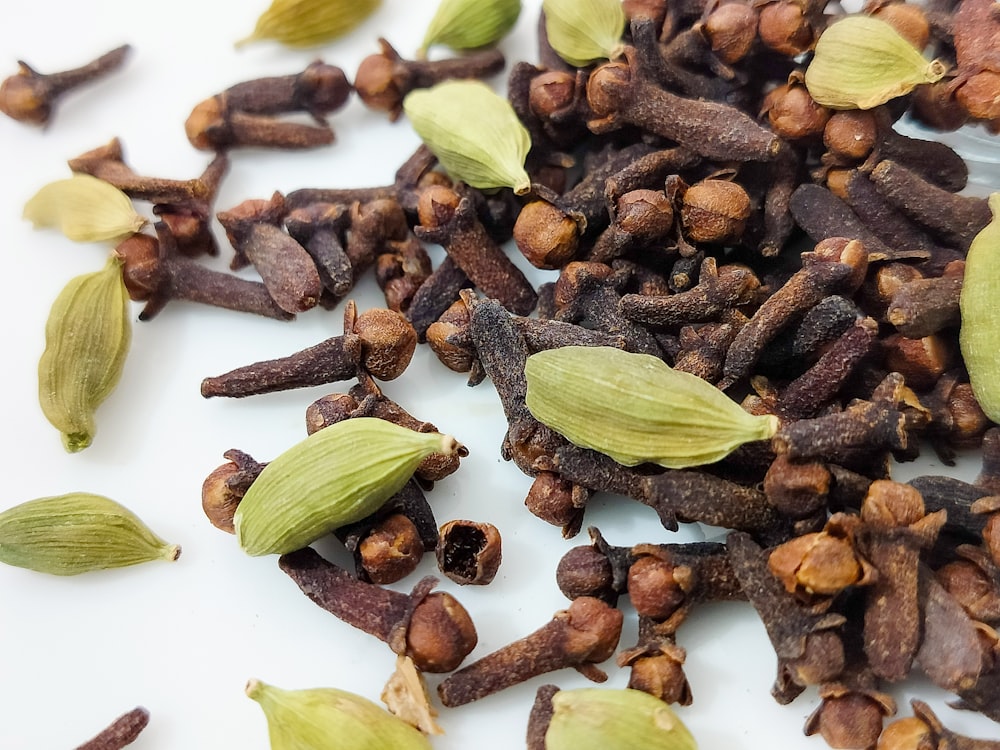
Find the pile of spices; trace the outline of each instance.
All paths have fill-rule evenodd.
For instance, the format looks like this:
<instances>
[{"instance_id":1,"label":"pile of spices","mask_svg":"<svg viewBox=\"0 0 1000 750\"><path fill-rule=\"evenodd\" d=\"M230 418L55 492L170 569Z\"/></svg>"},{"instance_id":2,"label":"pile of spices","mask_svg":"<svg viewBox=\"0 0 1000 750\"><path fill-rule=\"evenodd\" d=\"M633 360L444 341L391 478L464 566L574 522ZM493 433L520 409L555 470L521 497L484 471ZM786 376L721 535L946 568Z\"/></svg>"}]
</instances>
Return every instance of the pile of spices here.
<instances>
[{"instance_id":1,"label":"pile of spices","mask_svg":"<svg viewBox=\"0 0 1000 750\"><path fill-rule=\"evenodd\" d=\"M72 454L92 445L96 409L132 372L131 298L149 336L190 311L168 300L198 302L250 325L324 331L305 345L267 354L255 334L215 342L228 365L199 373L193 387L200 408L224 417L223 465L200 476L207 538L236 570L260 562L266 586L295 586L330 615L331 639L375 636L398 661L378 675L388 712L350 691L352 675L330 668L326 687L284 690L253 678L245 689L266 715L271 747L425 747L465 707L504 691L538 691L515 736L532 750L595 746L689 748L712 729L693 711L710 691L693 668L702 610L725 601L757 614L772 648L773 675L750 677L780 704L812 701L801 731L837 748L995 747L952 730L925 702L897 700L917 677L1000 731L1000 432L997 419L996 219L1000 182L976 196L962 155L942 142L903 134L908 122L947 132L969 124L991 134L1000 129L994 58L997 20L984 0L870 2L850 13L822 2L665 3L660 0L545 0L530 10L537 35L531 62L508 58L505 37L527 13L520 2L443 0L411 59L380 37L353 69L330 48L299 71L230 82L196 104L177 132L210 158L188 180L148 176L128 166L115 133L98 134L102 146L66 160L72 176L47 183L25 202L24 219L112 251L102 270L73 277L52 303L36 377L42 411ZM65 576L179 555L125 508L100 495L75 492L16 505L0 513L0 562ZM337 149L353 107L412 143L391 179L349 186L325 170L315 183L246 195L228 172L252 169L261 152ZM247 40L309 48L340 37L380 11L380 4L276 0ZM460 441L409 412L414 367L430 378L496 395L497 435L466 416ZM124 48L79 69L42 77L26 66L0 90L1 109L15 119L44 124L59 94L119 66ZM517 542L525 528L548 531L561 557L550 574L565 597L539 625L496 615L520 572L538 579L545 554ZM268 401L302 406L306 428L293 440L262 441L263 423L237 430L237 414ZM524 475L513 513L494 513L470 465L497 456ZM898 467L931 450L947 466L969 448L979 449L978 477L901 476ZM120 747L132 741L150 715L136 708L84 747ZM160 447L159 464L136 483L147 491L183 462ZM264 613L266 588L226 582ZM639 501L621 512L644 523L603 523L622 499ZM717 535L711 541L675 541L671 534L694 527ZM607 687L560 688L574 673ZM343 316L342 333L329 332L330 311ZM587 526L590 543L571 541Z\"/></svg>"}]
</instances>

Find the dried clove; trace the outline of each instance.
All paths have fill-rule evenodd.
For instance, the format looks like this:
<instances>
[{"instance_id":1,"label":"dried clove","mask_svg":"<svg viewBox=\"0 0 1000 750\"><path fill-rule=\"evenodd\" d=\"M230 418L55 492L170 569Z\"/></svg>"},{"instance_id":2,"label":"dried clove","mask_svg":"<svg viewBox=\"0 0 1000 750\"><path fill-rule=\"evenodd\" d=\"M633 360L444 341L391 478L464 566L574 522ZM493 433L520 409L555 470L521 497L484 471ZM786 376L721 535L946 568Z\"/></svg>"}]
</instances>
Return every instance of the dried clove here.
<instances>
[{"instance_id":1,"label":"dried clove","mask_svg":"<svg viewBox=\"0 0 1000 750\"><path fill-rule=\"evenodd\" d=\"M148 321L155 317L171 299L180 299L236 311L252 313L279 320L289 320L296 317L278 306L263 283L216 271L178 254L176 239L165 221L155 223L156 238L141 234L133 235L118 245L115 251L123 260L123 276L131 299L147 303L139 315L139 320Z\"/></svg>"},{"instance_id":2,"label":"dried clove","mask_svg":"<svg viewBox=\"0 0 1000 750\"><path fill-rule=\"evenodd\" d=\"M464 705L483 698L536 676L572 666L593 681L603 682L608 676L594 665L611 657L619 641L623 620L622 613L599 599L583 597L573 601L568 609L557 612L551 621L529 635L485 656L452 674L439 684L438 692L443 704L449 707Z\"/></svg>"},{"instance_id":3,"label":"dried clove","mask_svg":"<svg viewBox=\"0 0 1000 750\"><path fill-rule=\"evenodd\" d=\"M429 61L404 59L384 38L378 38L380 52L366 57L360 64L355 76L354 86L362 101L369 108L387 112L391 120L396 121L402 112L403 100L408 93L416 89L424 89L446 80L472 78L485 78L500 72L505 64L505 58L498 49L493 48L450 59Z\"/></svg>"},{"instance_id":4,"label":"dried clove","mask_svg":"<svg viewBox=\"0 0 1000 750\"><path fill-rule=\"evenodd\" d=\"M204 397L225 396L238 398L289 389L313 386L351 379L363 371L381 380L392 380L403 373L411 360L416 344L416 337L411 325L399 313L376 307L357 316L353 304L345 309L345 333L285 357L254 363L202 381L201 392Z\"/></svg>"},{"instance_id":5,"label":"dried clove","mask_svg":"<svg viewBox=\"0 0 1000 750\"><path fill-rule=\"evenodd\" d=\"M459 196L456 192L444 187L432 187L422 192L419 203L419 225L413 230L419 239L442 245L448 254L482 292L517 314L526 315L531 312L537 302L537 295L527 279L488 235L476 216L470 200Z\"/></svg>"},{"instance_id":6,"label":"dried clove","mask_svg":"<svg viewBox=\"0 0 1000 750\"><path fill-rule=\"evenodd\" d=\"M454 670L478 643L475 628L464 608L448 593L431 591L437 580L427 576L417 583L410 594L404 594L359 581L344 570L326 561L309 547L279 557L279 567L294 580L310 599L345 622L386 642L395 653L408 656L421 671L440 673Z\"/></svg>"},{"instance_id":7,"label":"dried clove","mask_svg":"<svg viewBox=\"0 0 1000 750\"><path fill-rule=\"evenodd\" d=\"M5 79L0 86L0 111L13 119L27 124L44 126L49 123L62 96L76 88L91 83L121 67L131 50L130 45L123 45L80 67L51 74L40 74L23 61L18 61L19 72Z\"/></svg>"},{"instance_id":8,"label":"dried clove","mask_svg":"<svg viewBox=\"0 0 1000 750\"><path fill-rule=\"evenodd\" d=\"M318 202L303 207L292 209L284 219L284 224L290 236L303 247L313 260L326 292L320 299L320 304L333 306L349 293L355 282L351 261L344 248L343 236L350 222L349 210L344 205Z\"/></svg>"},{"instance_id":9,"label":"dried clove","mask_svg":"<svg viewBox=\"0 0 1000 750\"><path fill-rule=\"evenodd\" d=\"M78 746L75 750L119 750L133 743L141 732L148 724L150 716L149 711L142 707L137 707L123 714L116 719L106 728L90 740Z\"/></svg>"},{"instance_id":10,"label":"dried clove","mask_svg":"<svg viewBox=\"0 0 1000 750\"><path fill-rule=\"evenodd\" d=\"M276 192L270 200L248 200L227 211L220 212L217 216L236 252L230 266L235 271L252 263L275 301L282 309L294 314L307 311L316 305L322 293L322 284L315 263L303 247L282 230L280 225L286 210L282 194Z\"/></svg>"},{"instance_id":11,"label":"dried clove","mask_svg":"<svg viewBox=\"0 0 1000 750\"><path fill-rule=\"evenodd\" d=\"M844 616L838 613L814 614L806 610L786 591L768 568L766 553L746 533L735 532L728 534L727 543L733 570L743 590L761 618L778 658L778 674L771 691L775 700L783 704L789 703L808 686L831 681L839 676L845 664L844 644L835 629L845 622Z\"/></svg>"}]
</instances>

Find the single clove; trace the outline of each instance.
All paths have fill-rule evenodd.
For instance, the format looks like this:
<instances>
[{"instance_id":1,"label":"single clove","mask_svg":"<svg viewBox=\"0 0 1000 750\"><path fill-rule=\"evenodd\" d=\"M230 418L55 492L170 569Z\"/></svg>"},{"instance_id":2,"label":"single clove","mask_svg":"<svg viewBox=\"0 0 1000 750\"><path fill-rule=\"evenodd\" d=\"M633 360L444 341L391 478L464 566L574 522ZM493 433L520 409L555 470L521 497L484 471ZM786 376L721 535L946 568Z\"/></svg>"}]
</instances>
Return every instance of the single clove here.
<instances>
[{"instance_id":1,"label":"single clove","mask_svg":"<svg viewBox=\"0 0 1000 750\"><path fill-rule=\"evenodd\" d=\"M41 74L23 61L18 61L19 72L5 79L0 86L0 111L13 119L27 124L44 126L49 123L62 96L76 88L91 83L121 67L131 50L130 45L123 45L80 67L51 74Z\"/></svg>"},{"instance_id":2,"label":"single clove","mask_svg":"<svg viewBox=\"0 0 1000 750\"><path fill-rule=\"evenodd\" d=\"M88 741L78 746L75 750L119 750L133 743L141 732L148 724L150 716L149 711L142 707L137 707L123 714L116 719L107 727L98 734Z\"/></svg>"},{"instance_id":3,"label":"single clove","mask_svg":"<svg viewBox=\"0 0 1000 750\"><path fill-rule=\"evenodd\" d=\"M542 674L569 667L575 668L591 680L603 682L608 676L594 665L611 657L619 641L623 620L622 613L599 599L583 597L573 601L568 609L557 612L551 621L531 634L487 655L447 677L437 688L443 704L449 707L465 705Z\"/></svg>"},{"instance_id":4,"label":"single clove","mask_svg":"<svg viewBox=\"0 0 1000 750\"><path fill-rule=\"evenodd\" d=\"M322 283L314 261L302 246L280 228L286 209L282 194L276 192L270 200L248 200L227 211L220 212L217 216L236 252L230 266L236 271L252 263L276 303L290 314L304 312L316 306L322 292Z\"/></svg>"},{"instance_id":5,"label":"single clove","mask_svg":"<svg viewBox=\"0 0 1000 750\"><path fill-rule=\"evenodd\" d=\"M326 384L353 378L363 371L382 380L391 380L399 376L409 364L416 345L416 337L412 327L399 313L377 307L356 316L354 305L349 305L345 311L345 333L285 357L254 363L202 381L201 392L204 397L225 396L238 398L283 390Z\"/></svg>"},{"instance_id":6,"label":"single clove","mask_svg":"<svg viewBox=\"0 0 1000 750\"><path fill-rule=\"evenodd\" d=\"M431 591L437 580L427 577L418 582L410 594L404 594L359 581L341 568L326 561L309 547L279 557L279 567L290 576L310 599L345 622L386 642L395 653L410 657L421 671L440 673L454 670L478 643L475 628L464 607L448 593Z\"/></svg>"},{"instance_id":7,"label":"single clove","mask_svg":"<svg viewBox=\"0 0 1000 750\"><path fill-rule=\"evenodd\" d=\"M154 225L157 234L156 238L141 234L132 235L117 246L116 251L123 260L123 277L132 300L147 302L139 316L140 320L147 321L156 316L171 299L178 299L210 305L235 311L252 313L279 320L289 320L296 317L277 305L263 283L216 271L178 254L176 240L166 222L160 221Z\"/></svg>"},{"instance_id":8,"label":"single clove","mask_svg":"<svg viewBox=\"0 0 1000 750\"><path fill-rule=\"evenodd\" d=\"M405 59L383 38L378 38L380 52L366 57L360 64L355 76L354 86L360 98L368 108L387 112L393 122L401 115L403 99L410 91L420 88L428 88L447 79L484 78L501 72L506 62L503 55L496 47L456 58L434 61Z\"/></svg>"}]
</instances>

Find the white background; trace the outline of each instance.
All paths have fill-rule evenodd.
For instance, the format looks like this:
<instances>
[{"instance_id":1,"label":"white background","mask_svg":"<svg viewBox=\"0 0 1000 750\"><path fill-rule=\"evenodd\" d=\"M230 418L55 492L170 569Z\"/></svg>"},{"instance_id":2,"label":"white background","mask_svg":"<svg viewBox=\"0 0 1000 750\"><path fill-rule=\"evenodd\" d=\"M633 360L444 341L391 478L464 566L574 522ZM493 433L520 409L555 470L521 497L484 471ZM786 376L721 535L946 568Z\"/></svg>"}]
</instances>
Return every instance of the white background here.
<instances>
[{"instance_id":1,"label":"white background","mask_svg":"<svg viewBox=\"0 0 1000 750\"><path fill-rule=\"evenodd\" d=\"M99 411L95 444L80 455L67 455L36 404L36 369L49 305L70 277L101 268L109 247L76 245L53 231L34 231L20 217L23 204L41 185L68 175L65 160L119 136L130 164L142 174L179 178L198 176L211 157L189 146L182 125L193 104L243 79L297 72L318 55L352 73L383 35L406 56L414 55L435 3L391 0L349 38L314 51L291 51L267 42L236 51L231 43L249 32L265 3L62 1L8 4L0 33L0 74L13 73L19 57L45 72L71 67L126 41L134 45L134 54L119 74L65 99L48 130L38 130L0 117L0 255L2 259L0 433L3 508L37 497L82 490L109 495L136 511L159 535L184 546L180 560L63 579L10 568L0 568L0 750L64 750L85 741L117 715L141 703L153 713L151 723L133 747L147 750L268 748L264 717L242 689L251 676L289 689L333 685L377 700L395 658L384 645L344 625L308 601L270 558L250 558L204 518L200 506L200 483L232 447L266 461L305 436L303 413L310 401L350 383L241 400L202 400L200 379L253 361L287 354L341 332L340 313L316 310L284 323L182 303L170 304L154 321L137 324L121 385ZM490 383L471 389L421 347L407 373L384 390L414 414L457 436L472 451L458 474L440 483L430 496L440 522L459 517L494 522L504 537L504 561L495 583L480 589L441 583L467 606L479 628L477 658L535 629L566 605L553 580L560 555L586 537L568 540L522 508L529 480L499 457L504 421ZM775 661L762 627L748 604L705 606L679 631L695 702L679 711L704 748L825 747L821 739L802 736L802 724L817 702L813 689L785 708L769 697ZM355 101L331 118L338 140L331 148L301 153L236 152L217 203L219 210L281 190L385 184L418 143L406 120L393 124ZM527 714L537 686L550 681L566 688L589 684L573 671L550 675L466 707L443 711L440 722L448 733L432 742L443 750L522 747ZM700 530L665 533L651 510L620 499L597 497L584 523L598 525L613 544L697 539ZM930 699L948 725L978 736L998 736L998 726L973 714L952 712L934 689L914 678L895 694L905 715L911 694ZM534 58L534 27L538 0L527 0L519 24L502 46L510 61ZM382 303L370 278L354 294L362 310ZM622 647L635 643L634 616L625 599L626 621ZM611 686L624 686L628 675L608 662ZM436 569L429 557L401 589ZM979 470L976 457L968 457L959 471L969 479ZM944 473L931 456L916 470ZM225 244L215 266L223 269L231 254ZM553 275L535 271L538 283Z\"/></svg>"}]
</instances>

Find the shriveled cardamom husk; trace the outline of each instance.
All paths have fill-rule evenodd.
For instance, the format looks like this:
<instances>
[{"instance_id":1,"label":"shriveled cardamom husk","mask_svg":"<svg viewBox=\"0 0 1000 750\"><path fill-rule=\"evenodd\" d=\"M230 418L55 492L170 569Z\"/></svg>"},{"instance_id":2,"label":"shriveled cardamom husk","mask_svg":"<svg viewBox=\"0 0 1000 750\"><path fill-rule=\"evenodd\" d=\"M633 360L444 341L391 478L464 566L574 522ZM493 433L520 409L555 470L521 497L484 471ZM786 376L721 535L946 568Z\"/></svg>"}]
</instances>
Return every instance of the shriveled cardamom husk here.
<instances>
[{"instance_id":1,"label":"shriveled cardamom husk","mask_svg":"<svg viewBox=\"0 0 1000 750\"><path fill-rule=\"evenodd\" d=\"M683 468L716 462L744 443L772 438L779 425L774 415L751 415L713 385L691 374L671 369L664 361L650 355L625 352L612 347L570 346L539 352L528 357L525 372L527 383L526 403L531 415L575 444L602 453L627 466L650 462L669 468Z\"/></svg>"},{"instance_id":2,"label":"shriveled cardamom husk","mask_svg":"<svg viewBox=\"0 0 1000 750\"><path fill-rule=\"evenodd\" d=\"M833 22L821 35L816 45L813 58L805 72L805 83L811 97L819 104L834 109L869 109L908 93L920 84L937 82L948 72L939 60L928 61L888 23L868 15L853 15Z\"/></svg>"},{"instance_id":3,"label":"shriveled cardamom husk","mask_svg":"<svg viewBox=\"0 0 1000 750\"><path fill-rule=\"evenodd\" d=\"M103 270L78 276L69 282L53 303L45 329L46 345L38 365L39 402L46 419L60 431L65 449L70 452L82 451L91 444L96 428L94 416L96 409L112 392L120 380L131 341L131 319L129 315L129 298L121 273L122 260L112 254Z\"/></svg>"},{"instance_id":4,"label":"shriveled cardamom husk","mask_svg":"<svg viewBox=\"0 0 1000 750\"><path fill-rule=\"evenodd\" d=\"M160 559L169 561L176 560L180 553L180 547L166 542L153 533L136 515L115 501L99 495L78 492L59 496L41 498L25 502L0 513L0 562L52 575L74 575L97 570L128 566Z\"/></svg>"},{"instance_id":5,"label":"shriveled cardamom husk","mask_svg":"<svg viewBox=\"0 0 1000 750\"><path fill-rule=\"evenodd\" d=\"M995 422L1000 421L1000 303L1000 192L993 192L988 200L994 219L976 235L967 254L960 303L961 316L960 347L974 395L987 416Z\"/></svg>"},{"instance_id":6,"label":"shriveled cardamom husk","mask_svg":"<svg viewBox=\"0 0 1000 750\"><path fill-rule=\"evenodd\" d=\"M241 547L250 555L283 554L301 549L333 530L366 517L376 510L408 481L422 460L432 453L453 454L461 447L453 437L434 432L417 432L377 418L364 417L341 421L314 433L270 462L253 482L238 506L234 516L234 526Z\"/></svg>"},{"instance_id":7,"label":"shriveled cardamom husk","mask_svg":"<svg viewBox=\"0 0 1000 750\"><path fill-rule=\"evenodd\" d=\"M333 688L318 688L298 690L286 690L252 679L246 686L246 694L261 706L267 720L271 750L300 750L326 748L347 750L430 750L431 744L419 731L367 699L349 692Z\"/></svg>"},{"instance_id":8,"label":"shriveled cardamom husk","mask_svg":"<svg viewBox=\"0 0 1000 750\"><path fill-rule=\"evenodd\" d=\"M494 92L484 83L471 80L450 80L426 89L417 89L404 98L404 110L414 129L449 174L473 187L483 189L510 187L518 194L525 194L530 188L530 179L523 164L531 145L529 135L507 100Z\"/></svg>"},{"instance_id":9,"label":"shriveled cardamom husk","mask_svg":"<svg viewBox=\"0 0 1000 750\"><path fill-rule=\"evenodd\" d=\"M32 222L35 228L56 227L70 239L79 242L118 241L138 231L146 224L147 220L136 212L131 201L126 194L106 181L84 174L78 173L69 178L52 182L42 187L26 204L23 211L23 217Z\"/></svg>"}]
</instances>

